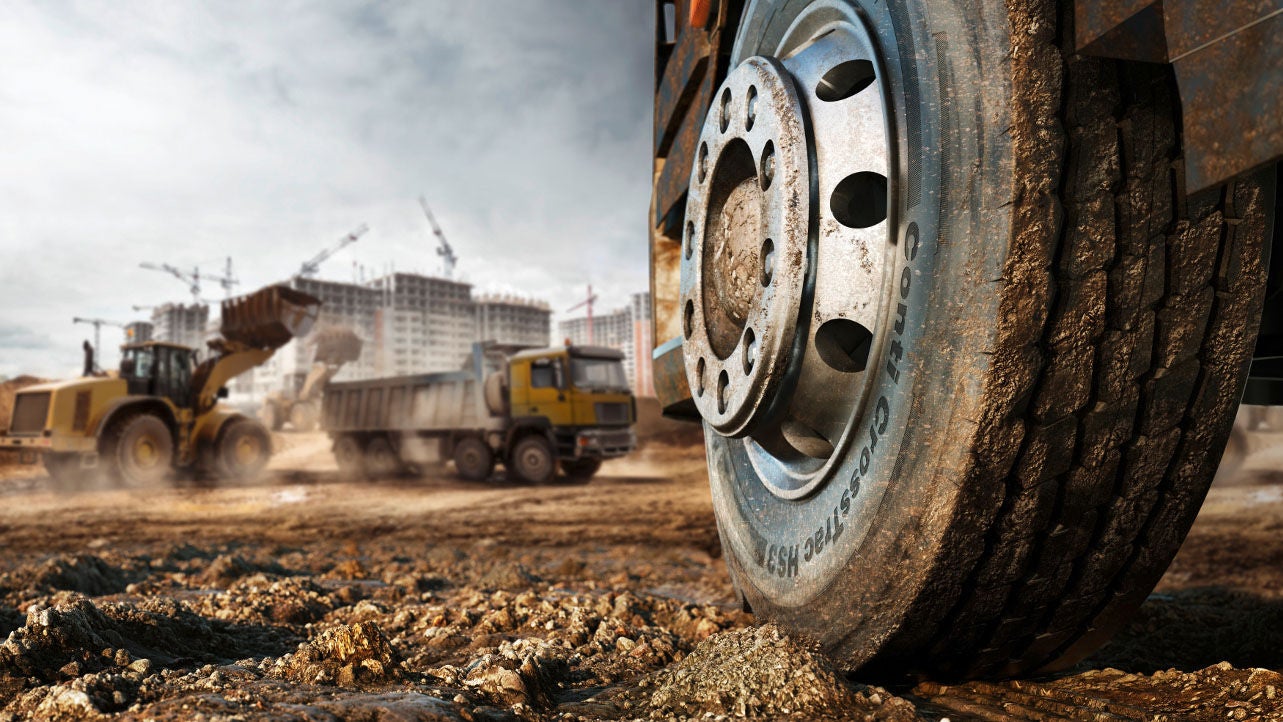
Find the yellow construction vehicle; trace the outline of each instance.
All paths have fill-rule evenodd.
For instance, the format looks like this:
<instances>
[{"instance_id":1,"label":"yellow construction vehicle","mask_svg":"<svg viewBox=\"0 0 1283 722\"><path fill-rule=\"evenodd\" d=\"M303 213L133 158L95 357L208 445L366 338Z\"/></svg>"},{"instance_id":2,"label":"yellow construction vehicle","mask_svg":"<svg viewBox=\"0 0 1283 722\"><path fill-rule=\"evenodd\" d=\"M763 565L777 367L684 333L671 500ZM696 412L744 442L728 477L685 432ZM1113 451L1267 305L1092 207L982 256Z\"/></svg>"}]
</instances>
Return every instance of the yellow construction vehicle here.
<instances>
[{"instance_id":1,"label":"yellow construction vehicle","mask_svg":"<svg viewBox=\"0 0 1283 722\"><path fill-rule=\"evenodd\" d=\"M337 464L346 475L382 477L409 468L421 468L453 460L460 477L482 481L490 476L497 461L503 463L514 479L531 484L552 481L559 465L568 481L586 483L607 459L623 456L635 448L636 402L628 386L619 350L590 346L570 346L535 349L477 343L464 370L328 384L323 405L323 426L333 440Z\"/></svg>"},{"instance_id":2,"label":"yellow construction vehicle","mask_svg":"<svg viewBox=\"0 0 1283 722\"><path fill-rule=\"evenodd\" d=\"M294 377L295 387L285 392L275 392L268 395L258 413L259 420L273 431L281 430L287 422L296 431L314 431L318 426L321 410L321 398L325 387L347 363L356 361L360 356L363 345L362 339L349 327L330 327L316 330L307 342L314 347L312 369L305 375L299 374Z\"/></svg>"},{"instance_id":3,"label":"yellow construction vehicle","mask_svg":"<svg viewBox=\"0 0 1283 722\"><path fill-rule=\"evenodd\" d=\"M124 345L120 369L106 374L31 386L17 393L8 431L0 432L0 449L18 449L29 462L41 455L53 479L66 482L95 467L111 479L130 485L154 484L178 468L224 478L247 477L263 468L271 454L270 434L259 422L217 404L227 394L225 385L236 376L268 360L276 350L296 336L306 334L316 320L320 300L284 286L270 286L248 295L222 302L221 337L209 342L210 355L201 361L193 348L159 341Z\"/></svg>"}]
</instances>

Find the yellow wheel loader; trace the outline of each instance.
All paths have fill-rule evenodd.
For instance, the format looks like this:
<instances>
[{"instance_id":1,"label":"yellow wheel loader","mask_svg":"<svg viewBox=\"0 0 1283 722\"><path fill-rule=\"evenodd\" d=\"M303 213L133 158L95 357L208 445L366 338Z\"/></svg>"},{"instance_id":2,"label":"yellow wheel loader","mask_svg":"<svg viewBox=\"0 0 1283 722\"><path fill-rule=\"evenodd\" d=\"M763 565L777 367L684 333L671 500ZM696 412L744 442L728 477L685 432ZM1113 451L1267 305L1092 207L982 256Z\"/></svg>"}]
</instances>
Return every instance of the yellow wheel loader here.
<instances>
[{"instance_id":1,"label":"yellow wheel loader","mask_svg":"<svg viewBox=\"0 0 1283 722\"><path fill-rule=\"evenodd\" d=\"M41 454L51 477L60 482L70 481L93 469L118 482L133 486L152 485L178 470L223 478L239 478L253 475L264 467L271 454L270 433L261 423L217 404L232 378L267 361L275 351L296 336L306 334L316 321L320 300L284 286L270 286L248 295L222 302L221 336L209 342L210 355L202 361L195 350L178 344L151 342L123 346L120 370L101 375L31 386L17 393L9 429L0 432L0 449L18 449L29 462Z\"/></svg>"},{"instance_id":2,"label":"yellow wheel loader","mask_svg":"<svg viewBox=\"0 0 1283 722\"><path fill-rule=\"evenodd\" d=\"M318 329L307 341L314 347L312 367L305 377L300 375L292 396L281 391L268 395L258 413L259 420L273 431L280 431L287 422L297 432L315 431L319 424L321 409L321 400L326 384L335 377L344 366L359 359L363 345L362 339L351 329L343 326Z\"/></svg>"}]
</instances>

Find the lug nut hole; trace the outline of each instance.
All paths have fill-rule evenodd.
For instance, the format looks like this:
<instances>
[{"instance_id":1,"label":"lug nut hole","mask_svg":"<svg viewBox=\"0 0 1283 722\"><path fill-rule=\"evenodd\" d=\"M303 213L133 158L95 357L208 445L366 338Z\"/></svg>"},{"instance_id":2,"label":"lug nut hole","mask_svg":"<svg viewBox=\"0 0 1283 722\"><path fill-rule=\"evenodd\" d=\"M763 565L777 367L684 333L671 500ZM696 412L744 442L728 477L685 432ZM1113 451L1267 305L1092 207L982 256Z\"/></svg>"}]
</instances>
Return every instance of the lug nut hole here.
<instances>
[{"instance_id":1,"label":"lug nut hole","mask_svg":"<svg viewBox=\"0 0 1283 722\"><path fill-rule=\"evenodd\" d=\"M684 257L688 260L692 257L693 251L693 241L694 229L693 222L688 221L685 227L684 250Z\"/></svg>"},{"instance_id":2,"label":"lug nut hole","mask_svg":"<svg viewBox=\"0 0 1283 722\"><path fill-rule=\"evenodd\" d=\"M746 105L746 112L745 131L751 131L755 121L756 106L758 99L758 93L755 86L750 86L748 91Z\"/></svg>"},{"instance_id":3,"label":"lug nut hole","mask_svg":"<svg viewBox=\"0 0 1283 722\"><path fill-rule=\"evenodd\" d=\"M701 143L698 158L698 179L700 183L705 182L707 176L708 154L708 148L706 143Z\"/></svg>"},{"instance_id":4,"label":"lug nut hole","mask_svg":"<svg viewBox=\"0 0 1283 722\"><path fill-rule=\"evenodd\" d=\"M705 382L706 364L705 359L702 357L697 360L696 377L696 395L703 397L705 390Z\"/></svg>"},{"instance_id":5,"label":"lug nut hole","mask_svg":"<svg viewBox=\"0 0 1283 722\"><path fill-rule=\"evenodd\" d=\"M729 87L722 92L720 107L720 129L723 133L727 131L729 127L731 116L731 107L732 97Z\"/></svg>"},{"instance_id":6,"label":"lug nut hole","mask_svg":"<svg viewBox=\"0 0 1283 722\"><path fill-rule=\"evenodd\" d=\"M683 326L684 334L687 339L691 337L693 329L693 319L695 308L692 300L688 300L686 303L683 316Z\"/></svg>"},{"instance_id":7,"label":"lug nut hole","mask_svg":"<svg viewBox=\"0 0 1283 722\"><path fill-rule=\"evenodd\" d=\"M718 376L717 385L717 391L718 413L723 414L726 412L729 380L728 374L726 370L722 370Z\"/></svg>"},{"instance_id":8,"label":"lug nut hole","mask_svg":"<svg viewBox=\"0 0 1283 722\"><path fill-rule=\"evenodd\" d=\"M763 191L768 190L773 180L773 175L775 167L775 150L773 141L768 140L762 152L759 175L759 180Z\"/></svg>"},{"instance_id":9,"label":"lug nut hole","mask_svg":"<svg viewBox=\"0 0 1283 722\"><path fill-rule=\"evenodd\" d=\"M769 286L771 282L773 274L774 256L775 251L773 241L768 237L762 244L760 256L761 262L761 284L764 286Z\"/></svg>"},{"instance_id":10,"label":"lug nut hole","mask_svg":"<svg viewBox=\"0 0 1283 722\"><path fill-rule=\"evenodd\" d=\"M744 371L746 375L751 373L754 365L757 358L759 345L752 328L745 328L744 339L744 352L743 361Z\"/></svg>"}]
</instances>

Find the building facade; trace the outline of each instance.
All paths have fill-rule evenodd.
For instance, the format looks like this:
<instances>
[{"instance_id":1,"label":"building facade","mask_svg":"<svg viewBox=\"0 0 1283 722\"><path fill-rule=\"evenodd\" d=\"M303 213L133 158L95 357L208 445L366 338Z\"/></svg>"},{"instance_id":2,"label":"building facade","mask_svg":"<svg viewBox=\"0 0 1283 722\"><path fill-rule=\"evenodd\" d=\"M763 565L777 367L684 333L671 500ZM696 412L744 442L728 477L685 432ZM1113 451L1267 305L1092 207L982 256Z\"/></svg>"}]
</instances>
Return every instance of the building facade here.
<instances>
[{"instance_id":1,"label":"building facade","mask_svg":"<svg viewBox=\"0 0 1283 722\"><path fill-rule=\"evenodd\" d=\"M546 347L550 344L551 321L551 310L546 302L507 295L480 295L476 300L476 339L482 341L493 341L497 343L535 347Z\"/></svg>"},{"instance_id":2,"label":"building facade","mask_svg":"<svg viewBox=\"0 0 1283 722\"><path fill-rule=\"evenodd\" d=\"M181 304L167 303L153 309L152 318L152 340L179 344L203 350L209 318L209 306L205 304Z\"/></svg>"}]
</instances>

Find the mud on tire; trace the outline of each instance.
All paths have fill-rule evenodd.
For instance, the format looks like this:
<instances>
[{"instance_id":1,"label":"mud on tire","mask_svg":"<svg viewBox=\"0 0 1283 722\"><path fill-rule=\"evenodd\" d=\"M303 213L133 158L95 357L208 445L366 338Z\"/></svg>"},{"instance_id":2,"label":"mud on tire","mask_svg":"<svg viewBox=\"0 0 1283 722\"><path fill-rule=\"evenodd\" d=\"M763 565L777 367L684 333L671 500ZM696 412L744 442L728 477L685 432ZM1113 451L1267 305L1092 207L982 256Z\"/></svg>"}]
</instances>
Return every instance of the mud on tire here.
<instances>
[{"instance_id":1,"label":"mud on tire","mask_svg":"<svg viewBox=\"0 0 1283 722\"><path fill-rule=\"evenodd\" d=\"M174 442L170 429L161 419L151 414L143 412L131 414L114 422L102 437L99 444L100 464L109 478L128 487L147 487L159 484L173 472Z\"/></svg>"},{"instance_id":2,"label":"mud on tire","mask_svg":"<svg viewBox=\"0 0 1283 722\"><path fill-rule=\"evenodd\" d=\"M1143 601L1178 549L1203 499L1230 430L1255 335L1264 285L1260 248L1271 207L1267 180L1246 179L1185 199L1181 174L1178 101L1170 69L1074 55L1070 6L1037 0L988 1L981 8L944 2L855 2L877 42L892 108L898 175L893 181L894 302L869 363L871 390L826 484L802 499L783 499L767 491L760 448L705 427L713 501L733 581L756 613L817 641L852 667L913 668L956 677L1063 669L1102 644ZM731 67L752 54L771 54L794 21L817 2L748 3Z\"/></svg>"}]
</instances>

